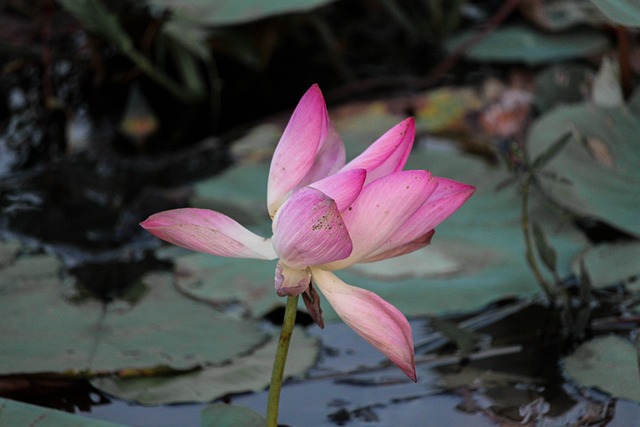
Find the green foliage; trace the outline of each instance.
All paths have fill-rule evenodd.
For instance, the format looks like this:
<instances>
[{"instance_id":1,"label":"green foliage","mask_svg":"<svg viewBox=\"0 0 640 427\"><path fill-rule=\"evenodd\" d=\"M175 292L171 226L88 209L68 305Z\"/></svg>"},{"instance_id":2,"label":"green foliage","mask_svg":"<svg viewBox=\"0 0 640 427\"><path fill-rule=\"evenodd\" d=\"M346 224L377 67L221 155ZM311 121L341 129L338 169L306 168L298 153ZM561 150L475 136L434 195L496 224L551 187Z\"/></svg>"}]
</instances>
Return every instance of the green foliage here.
<instances>
[{"instance_id":1,"label":"green foliage","mask_svg":"<svg viewBox=\"0 0 640 427\"><path fill-rule=\"evenodd\" d=\"M548 150L553 141L557 141L567 130L572 130L573 135L567 146L548 162L539 175L539 182L544 191L557 203L575 215L596 218L631 234L640 235L640 224L637 220L637 202L640 198L640 146L637 142L637 136L640 132L640 117L626 107L607 108L585 103L557 108L540 117L532 126L528 138L528 150L531 157L535 158Z\"/></svg>"},{"instance_id":2,"label":"green foliage","mask_svg":"<svg viewBox=\"0 0 640 427\"><path fill-rule=\"evenodd\" d=\"M590 340L579 346L574 353L564 359L564 368L567 374L580 384L586 387L596 387L616 397L640 401L640 386L638 366L638 351L634 345L626 339L613 335L609 335Z\"/></svg>"},{"instance_id":3,"label":"green foliage","mask_svg":"<svg viewBox=\"0 0 640 427\"><path fill-rule=\"evenodd\" d=\"M169 0L147 0L149 4L157 7L166 8L175 16L197 25L210 27L243 23L281 14L306 12L330 3L335 0L283 0L272 2L267 2L259 0L240 1L232 0L183 0L179 1Z\"/></svg>"},{"instance_id":4,"label":"green foliage","mask_svg":"<svg viewBox=\"0 0 640 427\"><path fill-rule=\"evenodd\" d=\"M278 342L277 335L251 353L236 357L230 363L213 366L206 366L199 370L183 374L120 379L109 377L92 379L92 385L101 390L118 398L146 405L154 405L193 402L209 402L232 393L259 392L269 385L272 365ZM308 337L301 328L296 328L293 333L290 351L293 356L288 359L285 369L285 378L300 377L315 364L319 350L319 342L315 339Z\"/></svg>"},{"instance_id":5,"label":"green foliage","mask_svg":"<svg viewBox=\"0 0 640 427\"><path fill-rule=\"evenodd\" d=\"M17 427L26 426L51 427L125 427L121 425L103 421L86 418L60 411L50 409L2 398L0 398L0 425L9 427L13 426Z\"/></svg>"},{"instance_id":6,"label":"green foliage","mask_svg":"<svg viewBox=\"0 0 640 427\"><path fill-rule=\"evenodd\" d=\"M610 46L607 38L602 32L588 29L576 30L559 34L548 34L536 31L529 27L513 25L500 28L492 32L464 53L468 58L480 61L511 62L522 62L532 65L538 65L555 61L566 60L604 52ZM478 32L472 31L466 31L446 41L445 47L451 52L470 39L478 36Z\"/></svg>"},{"instance_id":7,"label":"green foliage","mask_svg":"<svg viewBox=\"0 0 640 427\"><path fill-rule=\"evenodd\" d=\"M65 298L65 285L58 277L60 266L55 257L43 256L20 257L14 264L3 269L0 278L0 290L3 315L5 319L0 325L0 333L3 337L0 347L0 374L56 372L83 372L88 374L162 367L177 369L188 369L209 363L221 363L249 350L263 342L266 337L255 322L234 319L219 313L207 305L185 298L174 287L168 274L150 274L143 280L150 285L142 300L135 304L112 303L104 307L97 302L72 303Z\"/></svg>"},{"instance_id":8,"label":"green foliage","mask_svg":"<svg viewBox=\"0 0 640 427\"><path fill-rule=\"evenodd\" d=\"M629 27L640 27L640 4L635 0L591 0L606 16L614 22Z\"/></svg>"}]
</instances>

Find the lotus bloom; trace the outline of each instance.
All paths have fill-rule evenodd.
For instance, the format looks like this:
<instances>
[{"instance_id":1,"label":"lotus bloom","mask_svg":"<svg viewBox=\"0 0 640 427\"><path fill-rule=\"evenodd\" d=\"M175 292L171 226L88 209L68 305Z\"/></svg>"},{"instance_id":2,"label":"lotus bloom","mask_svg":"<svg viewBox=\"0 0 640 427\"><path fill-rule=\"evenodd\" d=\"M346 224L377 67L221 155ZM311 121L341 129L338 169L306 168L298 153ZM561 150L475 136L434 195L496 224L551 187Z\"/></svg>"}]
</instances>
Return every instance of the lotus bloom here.
<instances>
[{"instance_id":1,"label":"lotus bloom","mask_svg":"<svg viewBox=\"0 0 640 427\"><path fill-rule=\"evenodd\" d=\"M461 206L473 194L473 187L435 176L424 170L402 170L413 145L415 127L413 119L406 119L388 131L359 156L345 165L345 151L343 143L331 124L321 91L315 84L304 95L294 112L278 144L272 159L268 181L267 205L272 221L272 238L258 236L227 216L211 210L188 208L165 211L151 216L140 225L163 240L188 249L220 256L272 260L278 258L275 274L275 290L280 297L302 294L317 323L321 324L320 310L314 309L312 300L317 300L313 285L317 286L336 312L351 328L383 353L414 381L416 377L412 331L406 318L398 309L370 291L344 283L332 272L359 263L376 261L412 252L429 244L436 226Z\"/></svg>"}]
</instances>

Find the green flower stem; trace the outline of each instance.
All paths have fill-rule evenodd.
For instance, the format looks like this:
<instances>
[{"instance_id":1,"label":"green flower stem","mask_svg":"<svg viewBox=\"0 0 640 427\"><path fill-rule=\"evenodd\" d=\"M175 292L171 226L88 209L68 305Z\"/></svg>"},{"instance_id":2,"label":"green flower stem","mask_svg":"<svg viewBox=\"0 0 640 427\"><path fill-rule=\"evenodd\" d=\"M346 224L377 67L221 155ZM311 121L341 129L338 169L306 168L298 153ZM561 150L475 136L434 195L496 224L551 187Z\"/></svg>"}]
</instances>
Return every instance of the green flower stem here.
<instances>
[{"instance_id":1,"label":"green flower stem","mask_svg":"<svg viewBox=\"0 0 640 427\"><path fill-rule=\"evenodd\" d=\"M272 372L271 382L269 390L266 418L267 422L267 427L277 427L279 403L285 365L288 351L295 323L298 301L298 296L288 296L285 312L284 319L280 335Z\"/></svg>"}]
</instances>

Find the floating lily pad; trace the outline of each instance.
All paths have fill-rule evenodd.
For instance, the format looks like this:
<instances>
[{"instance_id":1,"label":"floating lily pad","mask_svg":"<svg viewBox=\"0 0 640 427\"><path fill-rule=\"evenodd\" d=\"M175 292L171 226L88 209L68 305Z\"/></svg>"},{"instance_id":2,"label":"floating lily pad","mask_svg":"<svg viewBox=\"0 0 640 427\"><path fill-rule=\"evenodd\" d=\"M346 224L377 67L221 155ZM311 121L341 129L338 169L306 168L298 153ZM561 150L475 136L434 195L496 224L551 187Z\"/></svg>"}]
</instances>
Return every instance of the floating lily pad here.
<instances>
[{"instance_id":1,"label":"floating lily pad","mask_svg":"<svg viewBox=\"0 0 640 427\"><path fill-rule=\"evenodd\" d=\"M539 177L539 181L545 190L558 204L580 216L593 217L631 234L640 236L640 222L638 218L638 201L640 197L640 146L637 142L637 137L640 133L640 118L626 107L605 108L586 103L557 108L544 115L532 125L528 139L529 158L536 158L569 130L574 130L574 135L565 148L547 163Z\"/></svg>"},{"instance_id":2,"label":"floating lily pad","mask_svg":"<svg viewBox=\"0 0 640 427\"><path fill-rule=\"evenodd\" d=\"M169 9L174 14L181 18L185 19L200 25L215 26L235 24L260 19L279 14L306 12L332 2L334 0L283 0L275 2L266 2L258 0L243 1L223 0L212 1L208 0L149 0L152 5Z\"/></svg>"},{"instance_id":3,"label":"floating lily pad","mask_svg":"<svg viewBox=\"0 0 640 427\"><path fill-rule=\"evenodd\" d=\"M635 346L627 340L614 335L609 335L588 341L579 346L573 354L564 359L564 367L568 375L585 387L595 387L617 397L640 401L640 374L638 368L638 352Z\"/></svg>"},{"instance_id":4,"label":"floating lily pad","mask_svg":"<svg viewBox=\"0 0 640 427\"><path fill-rule=\"evenodd\" d=\"M17 427L22 426L57 427L63 426L68 427L123 427L123 425L97 420L86 418L60 411L46 408L2 398L0 398L0 425L5 426L13 426Z\"/></svg>"},{"instance_id":5,"label":"floating lily pad","mask_svg":"<svg viewBox=\"0 0 640 427\"><path fill-rule=\"evenodd\" d=\"M239 304L245 313L257 317L261 317L284 302L275 292L273 278L275 270L275 262L256 260L217 257L207 254L199 254L195 253L176 258L174 267L176 284L179 290L196 299L216 305L223 306L230 304Z\"/></svg>"},{"instance_id":6,"label":"floating lily pad","mask_svg":"<svg viewBox=\"0 0 640 427\"><path fill-rule=\"evenodd\" d=\"M269 385L273 363L278 341L277 335L266 344L250 354L235 358L231 363L220 366L211 366L195 372L178 375L123 379L99 378L93 380L92 384L97 388L119 398L147 405L188 402L208 402L228 394L262 390ZM319 349L319 340L308 337L301 328L295 328L289 350L292 356L286 361L285 378L301 376L315 364Z\"/></svg>"},{"instance_id":7,"label":"floating lily pad","mask_svg":"<svg viewBox=\"0 0 640 427\"><path fill-rule=\"evenodd\" d=\"M267 182L269 170L269 163L241 165L227 169L223 174L199 182L195 185L194 194L190 202L191 206L215 210L227 215L249 228L253 226L262 226L262 229L268 229L268 236L272 235L269 228L271 223L266 206L267 190Z\"/></svg>"},{"instance_id":8,"label":"floating lily pad","mask_svg":"<svg viewBox=\"0 0 640 427\"><path fill-rule=\"evenodd\" d=\"M594 26L598 26L606 23L606 18L598 9L591 0L547 0L543 1L532 1L521 4L520 11L522 13L540 27L554 31L565 30L583 24L589 24Z\"/></svg>"},{"instance_id":9,"label":"floating lily pad","mask_svg":"<svg viewBox=\"0 0 640 427\"><path fill-rule=\"evenodd\" d=\"M599 31L586 29L576 30L564 33L554 34L541 33L528 27L513 25L495 30L475 45L466 51L465 55L469 58L481 61L516 62L522 62L533 65L551 62L578 58L601 53L610 46L607 37ZM475 31L466 31L450 39L446 44L447 49L452 51L479 34Z\"/></svg>"},{"instance_id":10,"label":"floating lily pad","mask_svg":"<svg viewBox=\"0 0 640 427\"><path fill-rule=\"evenodd\" d=\"M576 274L580 274L580 263L584 263L585 270L593 287L599 288L627 282L631 280L640 278L640 243L634 242L619 243L613 244L603 244L590 248L575 261L574 266L574 270Z\"/></svg>"},{"instance_id":11,"label":"floating lily pad","mask_svg":"<svg viewBox=\"0 0 640 427\"><path fill-rule=\"evenodd\" d=\"M591 0L608 18L617 23L625 26L634 27L640 27L640 4L634 0Z\"/></svg>"},{"instance_id":12,"label":"floating lily pad","mask_svg":"<svg viewBox=\"0 0 640 427\"><path fill-rule=\"evenodd\" d=\"M11 263L15 261L21 247L19 243L14 241L4 242L0 241L0 268Z\"/></svg>"},{"instance_id":13,"label":"floating lily pad","mask_svg":"<svg viewBox=\"0 0 640 427\"><path fill-rule=\"evenodd\" d=\"M148 289L143 298L135 305L113 303L105 307L97 302L89 301L79 304L70 303L64 296L64 285L58 278L60 265L53 256L22 257L11 266L3 269L0 281L0 305L4 319L0 326L0 374L75 371L87 370L97 372L167 366L177 369L189 368L210 362L217 363L223 362L260 344L266 337L255 322L232 319L217 312L211 307L183 296L172 286L172 276L168 274L152 274L145 277Z\"/></svg>"}]
</instances>

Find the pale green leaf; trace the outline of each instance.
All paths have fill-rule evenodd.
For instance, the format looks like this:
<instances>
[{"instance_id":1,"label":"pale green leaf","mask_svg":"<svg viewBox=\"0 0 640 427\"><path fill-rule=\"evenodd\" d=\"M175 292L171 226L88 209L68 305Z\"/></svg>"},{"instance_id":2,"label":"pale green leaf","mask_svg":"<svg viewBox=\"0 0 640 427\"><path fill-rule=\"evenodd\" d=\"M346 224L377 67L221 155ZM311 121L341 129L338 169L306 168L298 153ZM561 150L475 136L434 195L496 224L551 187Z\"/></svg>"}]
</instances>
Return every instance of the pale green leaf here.
<instances>
[{"instance_id":1,"label":"pale green leaf","mask_svg":"<svg viewBox=\"0 0 640 427\"><path fill-rule=\"evenodd\" d=\"M221 363L260 344L266 337L255 322L237 320L221 314L209 306L185 297L174 288L171 274L150 274L143 278L149 290L137 304L113 303L104 308L97 302L70 303L65 297L65 286L59 279L60 263L53 257L43 255L19 258L12 266L3 269L0 275L0 310L4 318L0 325L0 374L75 371L98 372L166 366L178 369L185 369L211 362Z\"/></svg>"},{"instance_id":2,"label":"pale green leaf","mask_svg":"<svg viewBox=\"0 0 640 427\"><path fill-rule=\"evenodd\" d=\"M626 26L633 27L640 27L640 5L637 0L592 0L593 3L610 19L616 23Z\"/></svg>"},{"instance_id":3,"label":"pale green leaf","mask_svg":"<svg viewBox=\"0 0 640 427\"><path fill-rule=\"evenodd\" d=\"M334 0L282 0L274 2L269 2L258 0L247 0L243 1L229 0L148 0L149 4L160 7L169 9L172 13L181 18L203 26L218 26L236 24L260 19L276 15L307 12L330 3Z\"/></svg>"},{"instance_id":4,"label":"pale green leaf","mask_svg":"<svg viewBox=\"0 0 640 427\"><path fill-rule=\"evenodd\" d=\"M638 201L640 197L640 146L637 142L637 137L640 133L640 117L624 106L616 108L604 108L585 103L557 108L544 115L533 124L529 132L527 145L530 157L535 158L544 152L568 130L573 130L572 140L555 156L550 160L538 175L538 181L546 193L563 207L576 215L596 218L631 234L640 235L640 222L638 218Z\"/></svg>"},{"instance_id":5,"label":"pale green leaf","mask_svg":"<svg viewBox=\"0 0 640 427\"><path fill-rule=\"evenodd\" d=\"M599 288L627 282L640 278L640 243L636 241L619 243L603 244L587 249L573 264L574 271L578 276L580 273L580 263L584 264L584 271L588 276L593 287Z\"/></svg>"},{"instance_id":6,"label":"pale green leaf","mask_svg":"<svg viewBox=\"0 0 640 427\"><path fill-rule=\"evenodd\" d=\"M0 425L10 427L34 426L41 427L123 427L122 425L83 417L65 412L60 411L6 399L0 397Z\"/></svg>"},{"instance_id":7,"label":"pale green leaf","mask_svg":"<svg viewBox=\"0 0 640 427\"><path fill-rule=\"evenodd\" d=\"M569 376L585 387L594 387L604 391L616 397L640 401L640 374L638 368L638 352L635 346L626 339L614 335L602 336L586 342L579 346L574 353L564 359L564 368Z\"/></svg>"},{"instance_id":8,"label":"pale green leaf","mask_svg":"<svg viewBox=\"0 0 640 427\"><path fill-rule=\"evenodd\" d=\"M549 34L536 31L530 27L518 26L513 25L498 29L492 32L478 43L466 51L465 55L469 58L481 61L516 62L522 62L534 65L556 61L578 58L590 55L601 53L609 47L607 36L600 31L585 29L556 34ZM454 50L474 37L477 37L478 33L473 31L467 31L454 37L447 42L446 46L449 51Z\"/></svg>"},{"instance_id":9,"label":"pale green leaf","mask_svg":"<svg viewBox=\"0 0 640 427\"><path fill-rule=\"evenodd\" d=\"M273 362L279 338L275 336L269 342L252 353L234 358L230 363L218 366L208 366L198 371L177 375L122 379L108 378L99 378L92 380L92 384L97 388L119 398L147 405L192 402L209 402L230 393L259 392L269 385ZM320 343L315 339L308 337L301 328L295 328L289 350L291 355L288 359L285 368L285 378L301 376L316 363Z\"/></svg>"}]
</instances>

